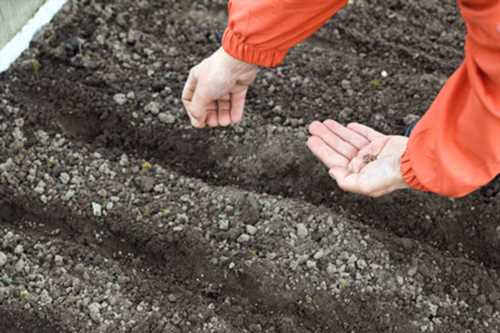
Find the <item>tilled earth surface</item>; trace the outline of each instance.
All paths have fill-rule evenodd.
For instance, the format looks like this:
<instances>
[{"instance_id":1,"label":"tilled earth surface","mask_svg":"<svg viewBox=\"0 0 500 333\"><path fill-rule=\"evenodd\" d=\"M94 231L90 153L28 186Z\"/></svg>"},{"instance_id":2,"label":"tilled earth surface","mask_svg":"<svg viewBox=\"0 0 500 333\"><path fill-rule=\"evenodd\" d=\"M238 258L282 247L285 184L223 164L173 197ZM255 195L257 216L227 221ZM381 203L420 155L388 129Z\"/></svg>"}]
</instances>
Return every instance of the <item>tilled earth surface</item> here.
<instances>
[{"instance_id":1,"label":"tilled earth surface","mask_svg":"<svg viewBox=\"0 0 500 333\"><path fill-rule=\"evenodd\" d=\"M306 150L306 125L314 119L334 118L342 122L359 121L390 133L399 133L424 112L446 79L461 62L464 28L453 1L355 0L313 38L292 51L285 64L278 69L262 71L251 92L245 121L238 127L214 130L190 129L179 98L189 68L218 47L217 35L225 26L225 1L91 1L71 1L13 68L0 76L0 332L498 332L500 328L500 237L498 200L475 194L464 200L451 200L419 193L401 192L377 201L340 192L322 167Z\"/></svg>"}]
</instances>

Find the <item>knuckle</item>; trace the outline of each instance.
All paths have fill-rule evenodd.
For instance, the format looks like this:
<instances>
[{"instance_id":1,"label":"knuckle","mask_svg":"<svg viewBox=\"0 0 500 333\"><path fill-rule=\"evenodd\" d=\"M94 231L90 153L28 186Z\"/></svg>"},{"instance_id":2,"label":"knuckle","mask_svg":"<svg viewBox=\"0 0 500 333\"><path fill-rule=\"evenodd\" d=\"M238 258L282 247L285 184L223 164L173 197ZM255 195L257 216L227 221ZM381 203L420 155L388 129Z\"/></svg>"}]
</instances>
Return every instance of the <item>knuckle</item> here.
<instances>
[{"instance_id":1,"label":"knuckle","mask_svg":"<svg viewBox=\"0 0 500 333\"><path fill-rule=\"evenodd\" d=\"M347 151L346 156L348 159L352 161L355 157L356 156L356 152L353 150L351 149Z\"/></svg>"},{"instance_id":2,"label":"knuckle","mask_svg":"<svg viewBox=\"0 0 500 333\"><path fill-rule=\"evenodd\" d=\"M198 71L197 70L197 66L193 67L192 67L189 72L189 75L193 77L196 77Z\"/></svg>"}]
</instances>

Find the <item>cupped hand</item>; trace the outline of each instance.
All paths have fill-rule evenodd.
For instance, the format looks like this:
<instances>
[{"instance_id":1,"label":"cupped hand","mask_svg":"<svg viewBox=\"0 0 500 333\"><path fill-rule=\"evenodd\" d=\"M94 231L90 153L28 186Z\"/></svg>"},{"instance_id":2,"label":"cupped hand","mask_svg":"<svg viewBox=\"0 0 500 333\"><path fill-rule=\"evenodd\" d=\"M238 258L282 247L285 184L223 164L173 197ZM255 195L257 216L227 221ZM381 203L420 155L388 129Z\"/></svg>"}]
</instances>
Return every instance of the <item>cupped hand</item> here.
<instances>
[{"instance_id":1,"label":"cupped hand","mask_svg":"<svg viewBox=\"0 0 500 333\"><path fill-rule=\"evenodd\" d=\"M369 127L356 123L351 123L346 127L332 120L327 120L323 122L315 121L309 126L310 137L308 141L308 147L312 152L329 170L329 174L336 180L339 187L343 190L373 197L379 197L399 189L409 188L401 175L400 166L400 159L406 149L408 139L402 136L386 135L380 133Z\"/></svg>"},{"instance_id":2,"label":"cupped hand","mask_svg":"<svg viewBox=\"0 0 500 333\"><path fill-rule=\"evenodd\" d=\"M241 122L242 118L248 89L250 85L255 79L258 70L257 66L240 61L232 57L221 48L196 66L191 69L189 76L183 90L182 99L185 108L190 118L192 125L198 128L208 127L227 126Z\"/></svg>"}]
</instances>

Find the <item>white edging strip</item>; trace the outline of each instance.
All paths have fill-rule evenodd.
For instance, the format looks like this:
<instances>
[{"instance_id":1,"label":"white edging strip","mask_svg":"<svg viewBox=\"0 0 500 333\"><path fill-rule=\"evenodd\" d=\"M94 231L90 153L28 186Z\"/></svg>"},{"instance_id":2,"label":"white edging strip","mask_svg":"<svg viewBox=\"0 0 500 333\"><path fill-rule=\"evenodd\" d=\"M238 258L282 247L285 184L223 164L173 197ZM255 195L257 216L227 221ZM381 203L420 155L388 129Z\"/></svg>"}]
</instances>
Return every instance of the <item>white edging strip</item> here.
<instances>
[{"instance_id":1,"label":"white edging strip","mask_svg":"<svg viewBox=\"0 0 500 333\"><path fill-rule=\"evenodd\" d=\"M45 25L49 22L62 7L67 0L47 0L38 10L36 13L24 26L0 51L0 72L7 70L10 65L22 54L22 52L28 48L31 41L36 33Z\"/></svg>"}]
</instances>

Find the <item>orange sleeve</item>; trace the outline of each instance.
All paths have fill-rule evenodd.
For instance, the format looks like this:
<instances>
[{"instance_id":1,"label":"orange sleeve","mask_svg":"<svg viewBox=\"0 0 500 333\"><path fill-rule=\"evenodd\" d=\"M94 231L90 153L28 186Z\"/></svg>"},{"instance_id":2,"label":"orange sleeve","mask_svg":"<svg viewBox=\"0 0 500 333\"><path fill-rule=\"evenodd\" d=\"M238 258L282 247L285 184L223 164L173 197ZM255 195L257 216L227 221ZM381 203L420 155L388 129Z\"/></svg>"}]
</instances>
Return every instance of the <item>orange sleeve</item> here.
<instances>
[{"instance_id":1,"label":"orange sleeve","mask_svg":"<svg viewBox=\"0 0 500 333\"><path fill-rule=\"evenodd\" d=\"M500 173L500 0L457 0L467 27L467 37L465 45L465 61L447 82L430 108L412 132L407 149L401 160L401 171L406 182L415 189L432 192L451 197L460 197L468 194L488 182Z\"/></svg>"},{"instance_id":2,"label":"orange sleeve","mask_svg":"<svg viewBox=\"0 0 500 333\"><path fill-rule=\"evenodd\" d=\"M317 30L330 18L348 2L346 0L230 0L228 7L229 16L228 25L223 37L222 44L225 51L234 57L243 61L264 67L273 67L280 64L286 56L288 50L311 35Z\"/></svg>"}]
</instances>

